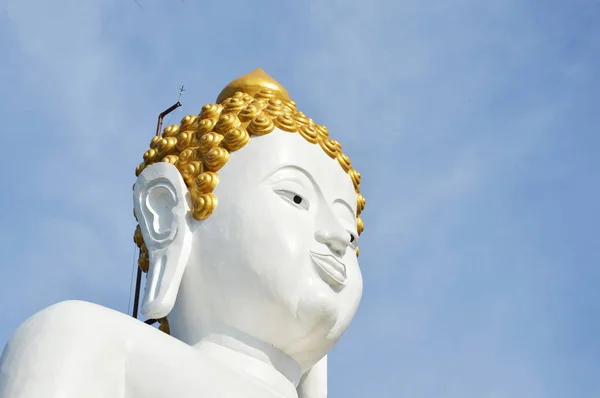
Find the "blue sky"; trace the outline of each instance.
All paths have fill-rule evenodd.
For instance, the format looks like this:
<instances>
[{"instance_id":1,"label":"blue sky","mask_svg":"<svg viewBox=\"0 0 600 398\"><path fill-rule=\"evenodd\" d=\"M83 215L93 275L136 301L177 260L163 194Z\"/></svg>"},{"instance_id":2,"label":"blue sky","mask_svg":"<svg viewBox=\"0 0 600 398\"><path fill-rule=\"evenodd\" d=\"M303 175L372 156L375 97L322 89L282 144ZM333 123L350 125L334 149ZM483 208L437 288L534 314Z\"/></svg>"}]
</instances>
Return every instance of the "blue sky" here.
<instances>
[{"instance_id":1,"label":"blue sky","mask_svg":"<svg viewBox=\"0 0 600 398\"><path fill-rule=\"evenodd\" d=\"M290 2L195 2L187 0L91 1L0 1L0 104L2 157L5 168L0 199L0 273L1 343L32 313L63 299L84 299L128 312L134 248L131 190L135 169L154 131L157 114L177 100L178 87L185 83L184 107L165 120L170 125L215 99L221 88L231 80L260 66L284 84L301 109L315 120L328 126L363 175L366 231L361 238L361 261L365 282L364 298L354 323L330 356L330 397L516 398L600 397L600 249L598 229L600 215L600 2L552 0L357 1L349 0Z\"/></svg>"}]
</instances>

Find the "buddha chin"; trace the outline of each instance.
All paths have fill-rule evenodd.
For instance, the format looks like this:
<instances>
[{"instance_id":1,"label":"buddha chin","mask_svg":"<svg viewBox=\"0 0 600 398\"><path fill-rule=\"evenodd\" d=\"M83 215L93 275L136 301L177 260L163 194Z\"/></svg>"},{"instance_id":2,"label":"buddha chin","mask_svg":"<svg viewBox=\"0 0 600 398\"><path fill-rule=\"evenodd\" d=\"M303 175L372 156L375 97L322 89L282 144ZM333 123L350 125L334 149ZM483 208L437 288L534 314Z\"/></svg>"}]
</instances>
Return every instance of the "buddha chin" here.
<instances>
[{"instance_id":1,"label":"buddha chin","mask_svg":"<svg viewBox=\"0 0 600 398\"><path fill-rule=\"evenodd\" d=\"M298 304L297 313L298 318L302 323L303 328L307 331L306 337L295 342L285 349L286 353L302 364L308 363L310 367L335 345L346 330L355 313L358 306L358 300L354 303L340 302L340 297L329 294L319 287L315 286L306 290L300 297Z\"/></svg>"}]
</instances>

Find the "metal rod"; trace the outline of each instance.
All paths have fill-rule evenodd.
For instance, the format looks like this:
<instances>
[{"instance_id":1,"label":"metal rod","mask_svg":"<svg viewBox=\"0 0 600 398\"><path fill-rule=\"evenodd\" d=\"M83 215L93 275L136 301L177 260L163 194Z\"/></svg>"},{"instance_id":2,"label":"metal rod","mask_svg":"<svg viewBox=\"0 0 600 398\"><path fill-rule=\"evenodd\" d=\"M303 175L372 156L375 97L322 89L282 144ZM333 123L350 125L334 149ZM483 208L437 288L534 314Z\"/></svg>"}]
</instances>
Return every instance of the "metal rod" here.
<instances>
[{"instance_id":1,"label":"metal rod","mask_svg":"<svg viewBox=\"0 0 600 398\"><path fill-rule=\"evenodd\" d=\"M159 114L156 132L156 136L159 136L162 128L162 122L164 117L173 111L183 105L178 101L178 102L173 105L161 113Z\"/></svg>"},{"instance_id":2,"label":"metal rod","mask_svg":"<svg viewBox=\"0 0 600 398\"><path fill-rule=\"evenodd\" d=\"M137 318L138 312L140 295L142 274L142 270L138 267L136 279L136 284L134 296L133 314L132 314L134 318ZM176 103L159 114L158 119L156 131L156 136L159 136L161 131L162 127L163 118L170 113L176 109L182 106L179 100ZM180 91L180 98L183 91L183 85ZM154 321L151 324L155 323L157 320L149 320L145 322Z\"/></svg>"},{"instance_id":3,"label":"metal rod","mask_svg":"<svg viewBox=\"0 0 600 398\"><path fill-rule=\"evenodd\" d=\"M139 298L141 285L142 269L138 266L136 279L136 283L134 297L133 314L132 314L134 318L137 318L139 302Z\"/></svg>"}]
</instances>

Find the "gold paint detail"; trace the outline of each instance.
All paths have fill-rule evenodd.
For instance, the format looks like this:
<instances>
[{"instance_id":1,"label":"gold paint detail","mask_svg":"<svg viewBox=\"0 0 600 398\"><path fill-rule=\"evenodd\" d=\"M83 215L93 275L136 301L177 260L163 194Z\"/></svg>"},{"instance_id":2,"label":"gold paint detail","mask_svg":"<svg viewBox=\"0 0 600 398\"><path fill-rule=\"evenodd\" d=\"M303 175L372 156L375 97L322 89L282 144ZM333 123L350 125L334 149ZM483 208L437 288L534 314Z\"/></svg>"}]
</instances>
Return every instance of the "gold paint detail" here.
<instances>
[{"instance_id":1,"label":"gold paint detail","mask_svg":"<svg viewBox=\"0 0 600 398\"><path fill-rule=\"evenodd\" d=\"M256 97L269 100L276 98L289 102L290 98L286 89L278 82L261 69L258 68L248 74L234 80L223 89L217 98L216 103L220 104L232 98L239 92L243 94L237 96L243 98L244 93L252 97Z\"/></svg>"},{"instance_id":2,"label":"gold paint detail","mask_svg":"<svg viewBox=\"0 0 600 398\"><path fill-rule=\"evenodd\" d=\"M296 104L290 98L285 88L261 69L257 69L252 72L233 81L224 88L217 98L217 103L204 105L199 114L185 116L181 121L180 126L175 125L167 126L161 135L153 137L150 143L150 149L144 153L142 163L138 165L135 172L137 177L149 165L159 162L167 162L173 164L180 172L190 192L192 203L191 213L196 220L203 220L209 217L219 203L213 192L218 183L219 178L216 172L226 164L231 153L241 149L247 144L252 136L259 136L271 133L276 128L292 133L297 132L310 143L319 145L328 156L336 160L351 179L357 195L357 228L359 236L365 228L360 216L367 202L360 192L360 173L353 169L349 157L343 153L341 144L329 138L327 127L317 124L296 108ZM138 224L134 236L134 241L140 249L138 264L142 271L147 272L149 265L148 252ZM169 328L167 320L162 318L160 329L168 333ZM360 251L357 247L356 251L357 257Z\"/></svg>"}]
</instances>

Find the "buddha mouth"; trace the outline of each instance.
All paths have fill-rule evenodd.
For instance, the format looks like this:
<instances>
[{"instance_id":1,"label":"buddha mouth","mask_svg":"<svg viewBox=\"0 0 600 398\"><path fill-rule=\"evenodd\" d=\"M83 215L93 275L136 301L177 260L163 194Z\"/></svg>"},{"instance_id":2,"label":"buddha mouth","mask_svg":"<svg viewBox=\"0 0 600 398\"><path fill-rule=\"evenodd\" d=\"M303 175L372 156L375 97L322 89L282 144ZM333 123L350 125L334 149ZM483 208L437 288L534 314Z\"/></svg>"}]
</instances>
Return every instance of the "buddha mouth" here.
<instances>
[{"instance_id":1,"label":"buddha mouth","mask_svg":"<svg viewBox=\"0 0 600 398\"><path fill-rule=\"evenodd\" d=\"M342 288L346 284L347 278L345 264L332 255L326 255L317 253L310 251L311 258L317 266L320 275L324 281L332 287Z\"/></svg>"}]
</instances>

